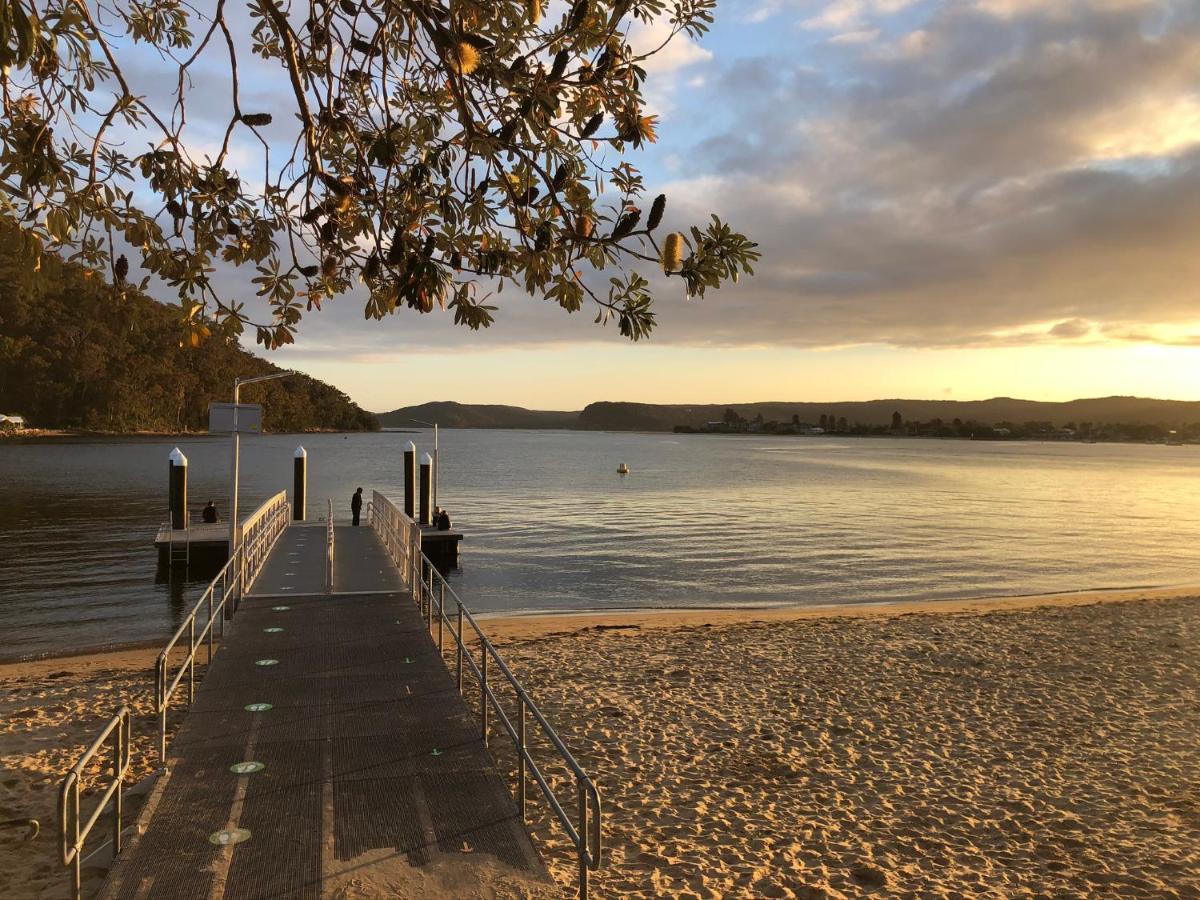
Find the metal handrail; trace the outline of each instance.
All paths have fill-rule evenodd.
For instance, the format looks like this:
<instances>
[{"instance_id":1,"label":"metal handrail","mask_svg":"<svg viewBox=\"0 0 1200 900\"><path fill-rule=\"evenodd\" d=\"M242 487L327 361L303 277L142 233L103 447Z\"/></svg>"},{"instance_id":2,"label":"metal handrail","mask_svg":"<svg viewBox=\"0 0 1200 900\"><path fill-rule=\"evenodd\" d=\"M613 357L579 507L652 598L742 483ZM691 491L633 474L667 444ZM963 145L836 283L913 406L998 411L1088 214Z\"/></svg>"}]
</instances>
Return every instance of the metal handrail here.
<instances>
[{"instance_id":1,"label":"metal handrail","mask_svg":"<svg viewBox=\"0 0 1200 900\"><path fill-rule=\"evenodd\" d=\"M464 604L430 560L421 551L421 528L384 496L376 492L368 508L370 520L403 576L432 632L436 599L438 649L441 654L446 629L455 641L458 689L462 692L464 661L480 684L480 703L484 745L488 744L489 731L488 718L489 704L513 742L521 763L517 799L522 821L526 821L526 777L532 776L579 855L578 883L580 899L588 898L588 873L602 866L601 820L602 811L599 791L538 708ZM527 710L576 779L578 828L571 820L530 753L526 735L526 714ZM488 678L489 658L515 692L520 710L516 727L502 707ZM476 664L463 638L464 623L469 624L480 644L480 659ZM455 605L453 621L445 612L447 592Z\"/></svg>"},{"instance_id":2,"label":"metal handrail","mask_svg":"<svg viewBox=\"0 0 1200 900\"><path fill-rule=\"evenodd\" d=\"M326 579L326 593L332 593L334 586L335 533L333 517L332 499L327 499L328 508L327 527Z\"/></svg>"},{"instance_id":3,"label":"metal handrail","mask_svg":"<svg viewBox=\"0 0 1200 900\"><path fill-rule=\"evenodd\" d=\"M82 850L90 833L105 811L110 800L114 800L113 833L112 839L114 854L120 854L122 847L123 784L131 762L131 714L128 706L122 706L91 745L64 777L59 790L59 844L63 866L72 866L72 895L75 900L80 900L81 888ZM112 781L106 786L97 806L84 825L80 824L79 786L85 767L100 750L110 735L113 735Z\"/></svg>"},{"instance_id":4,"label":"metal handrail","mask_svg":"<svg viewBox=\"0 0 1200 900\"><path fill-rule=\"evenodd\" d=\"M225 619L232 617L237 600L251 588L276 541L287 527L291 508L285 492L280 492L269 500L248 520L249 526L244 526L245 540L212 580L158 656L155 666L155 709L159 718L159 760L165 767L167 718L172 696L186 674L188 678L188 703L193 702L195 689L195 656L200 644L207 642L207 662L211 663L214 652L215 623L219 621L222 638ZM187 632L189 651L169 685L167 677L170 653ZM196 631L197 617L205 607L208 615L198 635ZM220 599L214 605L214 595L219 582L221 586Z\"/></svg>"}]
</instances>

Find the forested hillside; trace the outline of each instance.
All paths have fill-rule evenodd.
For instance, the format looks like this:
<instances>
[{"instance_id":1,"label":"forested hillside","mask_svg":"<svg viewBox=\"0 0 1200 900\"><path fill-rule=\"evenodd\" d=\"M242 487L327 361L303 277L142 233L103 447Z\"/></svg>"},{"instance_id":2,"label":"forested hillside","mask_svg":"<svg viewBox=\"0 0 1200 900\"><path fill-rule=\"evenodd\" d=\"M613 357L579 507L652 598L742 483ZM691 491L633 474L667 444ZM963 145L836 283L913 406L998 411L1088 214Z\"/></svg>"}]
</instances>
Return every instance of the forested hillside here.
<instances>
[{"instance_id":1,"label":"forested hillside","mask_svg":"<svg viewBox=\"0 0 1200 900\"><path fill-rule=\"evenodd\" d=\"M119 291L95 273L46 253L36 275L21 274L19 240L12 230L0 230L0 413L22 414L31 426L121 432L206 430L209 401L230 399L233 379L277 371L278 367L241 349L233 339L214 334L194 347L184 339L180 309L158 303L128 286ZM378 421L335 388L305 375L244 387L241 400L264 403L264 428L272 432L318 430L375 430Z\"/></svg>"}]
</instances>

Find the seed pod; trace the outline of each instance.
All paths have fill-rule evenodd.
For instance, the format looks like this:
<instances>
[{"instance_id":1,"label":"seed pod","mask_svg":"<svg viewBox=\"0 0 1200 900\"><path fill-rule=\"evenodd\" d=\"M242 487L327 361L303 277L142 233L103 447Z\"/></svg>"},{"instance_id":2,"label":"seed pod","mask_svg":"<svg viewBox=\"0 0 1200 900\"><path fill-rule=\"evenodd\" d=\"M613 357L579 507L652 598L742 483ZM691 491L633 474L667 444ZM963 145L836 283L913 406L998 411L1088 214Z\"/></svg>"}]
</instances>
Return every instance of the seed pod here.
<instances>
[{"instance_id":1,"label":"seed pod","mask_svg":"<svg viewBox=\"0 0 1200 900\"><path fill-rule=\"evenodd\" d=\"M555 173L552 180L552 188L555 193L560 192L564 186L570 175L570 168L563 164Z\"/></svg>"},{"instance_id":2,"label":"seed pod","mask_svg":"<svg viewBox=\"0 0 1200 900\"><path fill-rule=\"evenodd\" d=\"M320 268L314 265L300 266L299 270L302 275L307 278L313 278L320 272Z\"/></svg>"},{"instance_id":3,"label":"seed pod","mask_svg":"<svg viewBox=\"0 0 1200 900\"><path fill-rule=\"evenodd\" d=\"M114 273L118 283L123 283L129 271L129 264L126 256L122 254L117 259L114 266Z\"/></svg>"},{"instance_id":4,"label":"seed pod","mask_svg":"<svg viewBox=\"0 0 1200 900\"><path fill-rule=\"evenodd\" d=\"M380 260L377 253L373 253L368 259L363 268L363 278L368 280L373 279L379 274L380 268Z\"/></svg>"},{"instance_id":5,"label":"seed pod","mask_svg":"<svg viewBox=\"0 0 1200 900\"><path fill-rule=\"evenodd\" d=\"M550 226L543 222L538 228L535 235L535 250L541 252L546 250L550 247L552 236L552 232Z\"/></svg>"},{"instance_id":6,"label":"seed pod","mask_svg":"<svg viewBox=\"0 0 1200 900\"><path fill-rule=\"evenodd\" d=\"M390 247L387 253L386 259L389 265L397 265L402 261L404 252L404 232L402 227L397 227Z\"/></svg>"},{"instance_id":7,"label":"seed pod","mask_svg":"<svg viewBox=\"0 0 1200 900\"><path fill-rule=\"evenodd\" d=\"M266 126L271 124L273 120L273 116L269 113L252 113L248 114L244 114L240 117L244 123L250 126Z\"/></svg>"},{"instance_id":8,"label":"seed pod","mask_svg":"<svg viewBox=\"0 0 1200 900\"><path fill-rule=\"evenodd\" d=\"M577 0L570 13L567 23L566 30L570 32L576 30L583 22L587 16L588 12L588 0Z\"/></svg>"},{"instance_id":9,"label":"seed pod","mask_svg":"<svg viewBox=\"0 0 1200 900\"><path fill-rule=\"evenodd\" d=\"M358 13L358 8L355 3L351 2L351 0L340 0L339 6L343 12L348 16L354 16Z\"/></svg>"},{"instance_id":10,"label":"seed pod","mask_svg":"<svg viewBox=\"0 0 1200 900\"><path fill-rule=\"evenodd\" d=\"M332 243L335 239L337 235L337 225L331 218L323 224L320 229L320 238L323 243Z\"/></svg>"},{"instance_id":11,"label":"seed pod","mask_svg":"<svg viewBox=\"0 0 1200 900\"><path fill-rule=\"evenodd\" d=\"M660 260L664 273L674 272L681 268L684 243L682 234L678 232L672 232L666 236L661 251Z\"/></svg>"},{"instance_id":12,"label":"seed pod","mask_svg":"<svg viewBox=\"0 0 1200 900\"><path fill-rule=\"evenodd\" d=\"M581 137L586 138L591 136L600 126L604 120L603 114L596 114L587 121L581 133Z\"/></svg>"},{"instance_id":13,"label":"seed pod","mask_svg":"<svg viewBox=\"0 0 1200 900\"><path fill-rule=\"evenodd\" d=\"M558 52L555 56L549 76L549 80L556 80L562 77L565 71L570 58L569 52L565 49Z\"/></svg>"},{"instance_id":14,"label":"seed pod","mask_svg":"<svg viewBox=\"0 0 1200 900\"><path fill-rule=\"evenodd\" d=\"M635 209L621 217L618 221L611 234L610 239L614 241L620 240L632 232L638 223L641 215L640 210Z\"/></svg>"},{"instance_id":15,"label":"seed pod","mask_svg":"<svg viewBox=\"0 0 1200 900\"><path fill-rule=\"evenodd\" d=\"M353 49L361 53L371 55L373 51L373 47L371 43L359 37L353 37L350 43Z\"/></svg>"},{"instance_id":16,"label":"seed pod","mask_svg":"<svg viewBox=\"0 0 1200 900\"><path fill-rule=\"evenodd\" d=\"M646 226L648 231L653 231L661 222L665 209L666 199L665 194L659 194L653 202Z\"/></svg>"},{"instance_id":17,"label":"seed pod","mask_svg":"<svg viewBox=\"0 0 1200 900\"><path fill-rule=\"evenodd\" d=\"M322 260L321 269L321 274L328 278L332 278L337 274L338 264L336 257L329 255Z\"/></svg>"},{"instance_id":18,"label":"seed pod","mask_svg":"<svg viewBox=\"0 0 1200 900\"><path fill-rule=\"evenodd\" d=\"M175 199L167 200L166 207L167 211L176 219L179 219L183 217L185 213L183 206Z\"/></svg>"}]
</instances>

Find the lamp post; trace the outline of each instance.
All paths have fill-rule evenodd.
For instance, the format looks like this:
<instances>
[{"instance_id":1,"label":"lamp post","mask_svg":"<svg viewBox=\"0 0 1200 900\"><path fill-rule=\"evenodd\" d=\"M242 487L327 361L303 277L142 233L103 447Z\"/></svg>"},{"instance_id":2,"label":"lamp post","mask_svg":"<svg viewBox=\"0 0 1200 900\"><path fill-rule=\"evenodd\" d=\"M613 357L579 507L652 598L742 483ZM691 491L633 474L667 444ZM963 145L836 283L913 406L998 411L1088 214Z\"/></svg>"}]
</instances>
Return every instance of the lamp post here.
<instances>
[{"instance_id":1,"label":"lamp post","mask_svg":"<svg viewBox=\"0 0 1200 900\"><path fill-rule=\"evenodd\" d=\"M438 481L440 469L439 462L438 433L438 424L413 418L408 421L432 427L434 430L434 440L435 444L433 452L433 480L432 501L435 508L438 504Z\"/></svg>"},{"instance_id":2,"label":"lamp post","mask_svg":"<svg viewBox=\"0 0 1200 900\"><path fill-rule=\"evenodd\" d=\"M233 400L234 405L231 456L231 468L229 514L230 518L229 559L232 560L240 542L240 532L238 518L239 469L240 459L240 434L238 430L238 406L241 386L248 384L281 378L296 374L290 370L269 375L234 379Z\"/></svg>"}]
</instances>

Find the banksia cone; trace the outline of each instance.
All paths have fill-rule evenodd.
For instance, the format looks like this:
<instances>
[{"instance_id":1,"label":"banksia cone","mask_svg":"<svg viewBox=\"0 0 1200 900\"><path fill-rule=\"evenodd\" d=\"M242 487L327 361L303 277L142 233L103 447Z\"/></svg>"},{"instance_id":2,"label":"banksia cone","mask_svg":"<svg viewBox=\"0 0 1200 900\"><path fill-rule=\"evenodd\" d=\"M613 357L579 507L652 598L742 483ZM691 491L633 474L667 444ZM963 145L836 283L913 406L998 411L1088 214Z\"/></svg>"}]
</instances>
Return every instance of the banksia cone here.
<instances>
[{"instance_id":1,"label":"banksia cone","mask_svg":"<svg viewBox=\"0 0 1200 900\"><path fill-rule=\"evenodd\" d=\"M682 233L674 232L667 235L661 250L660 260L664 273L668 273L679 270L682 265L684 243Z\"/></svg>"},{"instance_id":2,"label":"banksia cone","mask_svg":"<svg viewBox=\"0 0 1200 900\"><path fill-rule=\"evenodd\" d=\"M337 235L337 227L335 222L331 219L326 221L320 228L320 238L323 243L332 243L335 239Z\"/></svg>"},{"instance_id":3,"label":"banksia cone","mask_svg":"<svg viewBox=\"0 0 1200 900\"><path fill-rule=\"evenodd\" d=\"M570 57L569 52L565 49L558 52L555 56L549 76L549 80L556 80L562 77L566 70Z\"/></svg>"},{"instance_id":4,"label":"banksia cone","mask_svg":"<svg viewBox=\"0 0 1200 900\"><path fill-rule=\"evenodd\" d=\"M479 66L481 59L479 51L472 45L464 41L460 41L452 52L451 67L461 76L471 75Z\"/></svg>"},{"instance_id":5,"label":"banksia cone","mask_svg":"<svg viewBox=\"0 0 1200 900\"><path fill-rule=\"evenodd\" d=\"M636 209L622 216L618 221L612 232L611 239L615 241L623 238L633 231L640 219L641 213Z\"/></svg>"},{"instance_id":6,"label":"banksia cone","mask_svg":"<svg viewBox=\"0 0 1200 900\"><path fill-rule=\"evenodd\" d=\"M588 12L588 0L577 0L570 13L567 23L567 31L574 31L581 25L587 16Z\"/></svg>"},{"instance_id":7,"label":"banksia cone","mask_svg":"<svg viewBox=\"0 0 1200 900\"><path fill-rule=\"evenodd\" d=\"M591 237L594 229L593 221L590 216L585 215L581 215L578 219L576 230L581 239L587 239Z\"/></svg>"},{"instance_id":8,"label":"banksia cone","mask_svg":"<svg viewBox=\"0 0 1200 900\"><path fill-rule=\"evenodd\" d=\"M331 278L337 274L338 266L336 257L329 255L324 258L321 265L321 274L327 278Z\"/></svg>"},{"instance_id":9,"label":"banksia cone","mask_svg":"<svg viewBox=\"0 0 1200 900\"><path fill-rule=\"evenodd\" d=\"M313 278L318 274L320 270L318 266L312 265L308 265L299 267L299 270L302 275L307 278Z\"/></svg>"},{"instance_id":10,"label":"banksia cone","mask_svg":"<svg viewBox=\"0 0 1200 900\"><path fill-rule=\"evenodd\" d=\"M660 224L665 210L666 199L665 194L660 194L654 199L647 222L647 230L652 231Z\"/></svg>"},{"instance_id":11,"label":"banksia cone","mask_svg":"<svg viewBox=\"0 0 1200 900\"><path fill-rule=\"evenodd\" d=\"M603 114L596 114L587 121L580 135L585 138L591 136L600 126L603 122L604 118Z\"/></svg>"},{"instance_id":12,"label":"banksia cone","mask_svg":"<svg viewBox=\"0 0 1200 900\"><path fill-rule=\"evenodd\" d=\"M124 282L129 270L129 264L126 256L122 254L117 259L114 266L114 273L118 283Z\"/></svg>"},{"instance_id":13,"label":"banksia cone","mask_svg":"<svg viewBox=\"0 0 1200 900\"><path fill-rule=\"evenodd\" d=\"M529 9L529 17L530 23L536 26L540 21L542 13L542 5L541 0L530 0Z\"/></svg>"},{"instance_id":14,"label":"banksia cone","mask_svg":"<svg viewBox=\"0 0 1200 900\"><path fill-rule=\"evenodd\" d=\"M250 114L244 114L240 117L244 123L250 126L263 126L270 125L274 119L270 113L252 113Z\"/></svg>"},{"instance_id":15,"label":"banksia cone","mask_svg":"<svg viewBox=\"0 0 1200 900\"><path fill-rule=\"evenodd\" d=\"M377 253L373 253L368 259L363 269L363 275L364 279L373 279L379 274L380 268L380 260Z\"/></svg>"}]
</instances>

